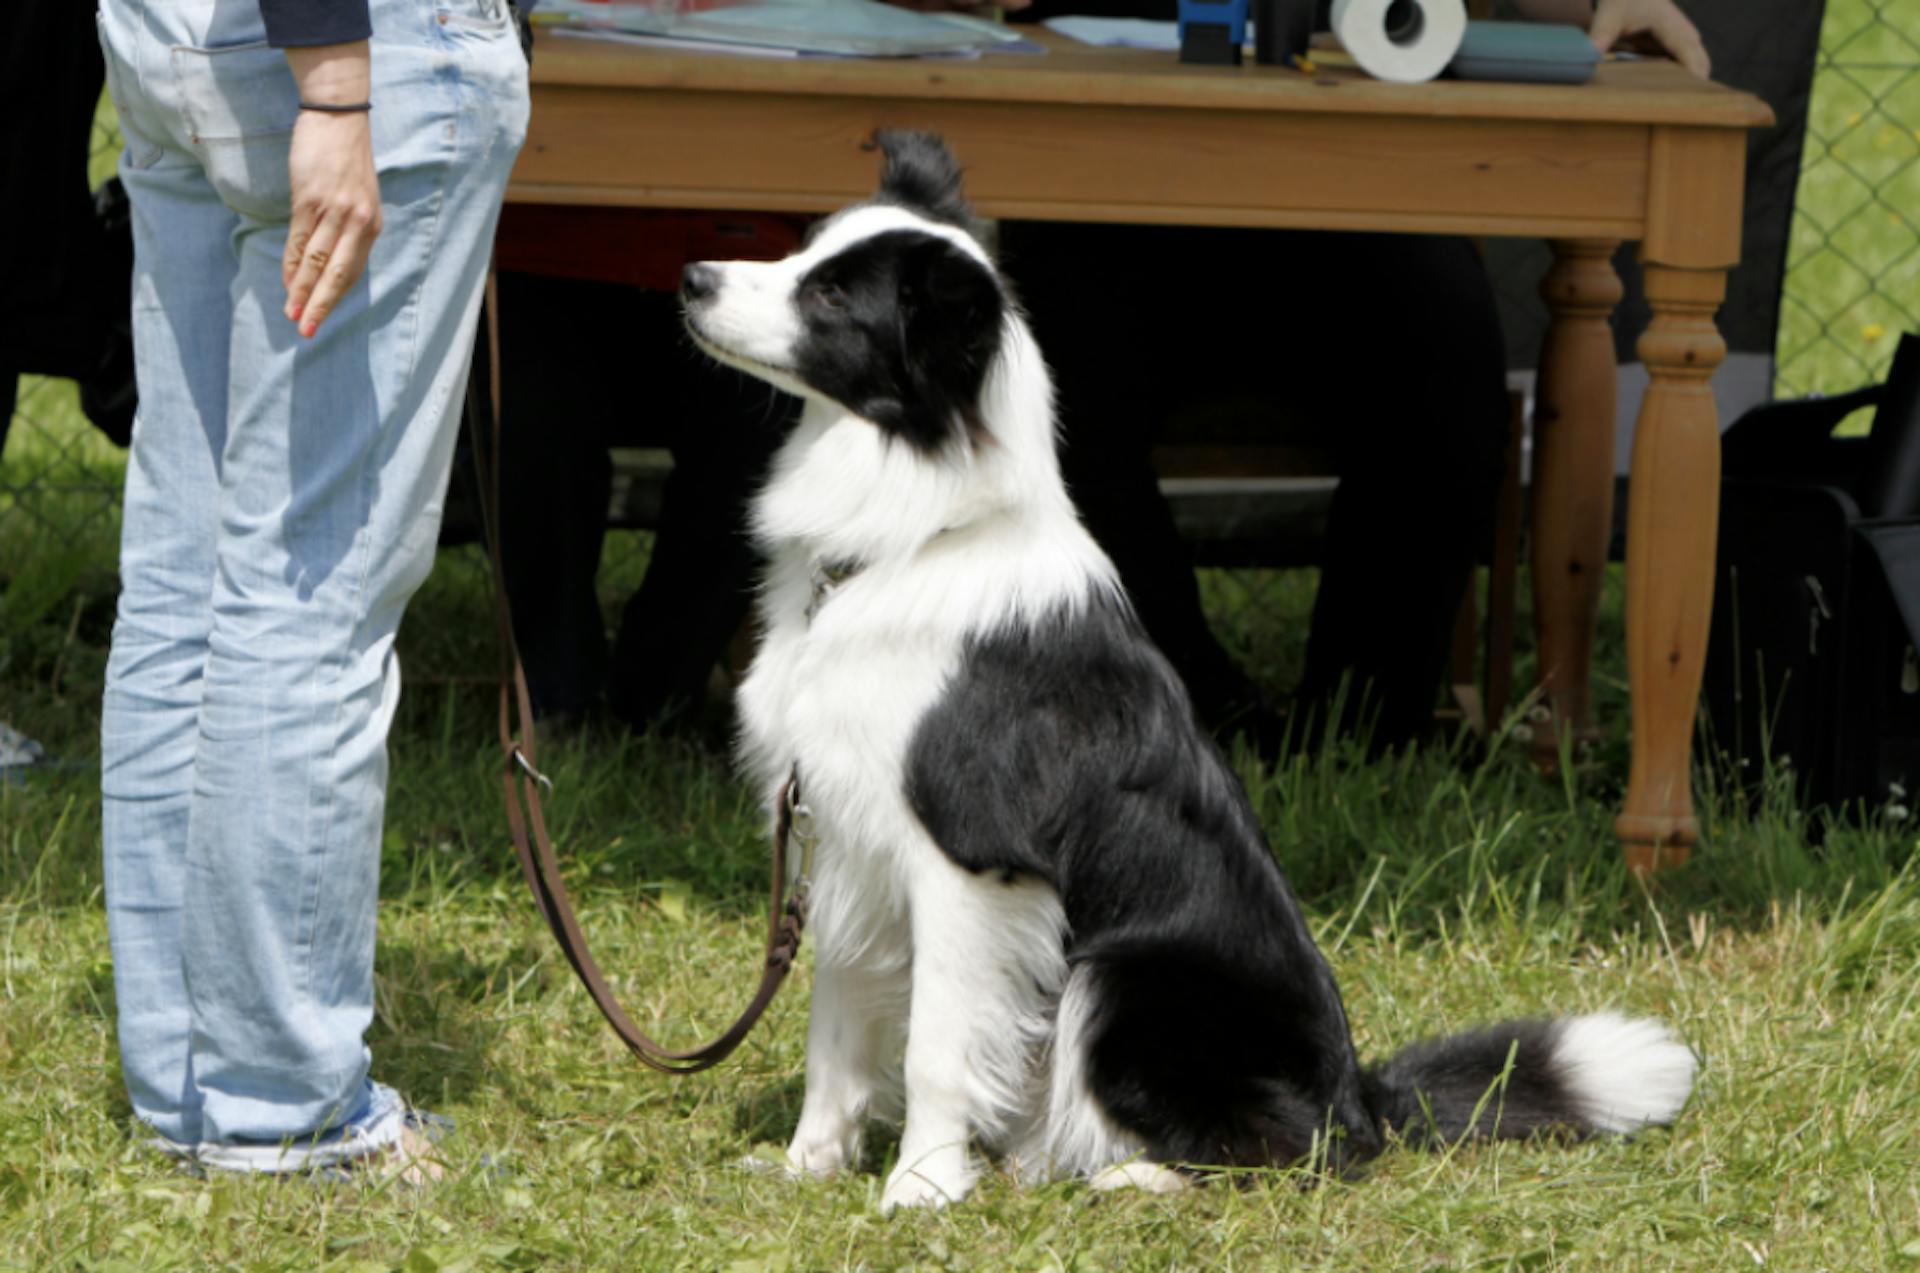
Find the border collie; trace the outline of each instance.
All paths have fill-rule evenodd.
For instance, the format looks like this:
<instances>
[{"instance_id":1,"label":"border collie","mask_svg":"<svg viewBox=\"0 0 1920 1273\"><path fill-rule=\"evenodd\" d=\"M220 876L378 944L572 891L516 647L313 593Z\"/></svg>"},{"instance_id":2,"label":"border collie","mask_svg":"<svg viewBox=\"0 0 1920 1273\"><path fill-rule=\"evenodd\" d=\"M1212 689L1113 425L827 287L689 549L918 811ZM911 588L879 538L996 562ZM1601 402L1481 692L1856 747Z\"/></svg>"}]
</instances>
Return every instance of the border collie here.
<instances>
[{"instance_id":1,"label":"border collie","mask_svg":"<svg viewBox=\"0 0 1920 1273\"><path fill-rule=\"evenodd\" d=\"M804 410L754 505L753 529L770 562L759 605L762 644L740 691L745 762L770 803L795 772L819 837L811 903L816 956L803 1107L788 1153L791 1171L822 1176L858 1162L865 1118L904 1102L904 1129L882 1208L959 1201L978 1176L975 1143L1003 1152L1023 1178L1089 1177L1097 1184L1177 1189L1193 1166L1310 1163L1341 1171L1379 1153L1391 1133L1414 1140L1626 1132L1673 1119L1690 1092L1696 1060L1661 1024L1609 1014L1505 1024L1415 1047L1369 1069L1358 1062L1338 989L1240 786L1196 721L1181 682L1138 625L1111 564L1080 523L1058 472L1051 383L1039 350L961 195L959 170L940 138L898 132L879 136L885 168L877 196L821 222L801 250L784 261L691 264L682 280L686 326L706 353L803 398Z\"/></svg>"}]
</instances>

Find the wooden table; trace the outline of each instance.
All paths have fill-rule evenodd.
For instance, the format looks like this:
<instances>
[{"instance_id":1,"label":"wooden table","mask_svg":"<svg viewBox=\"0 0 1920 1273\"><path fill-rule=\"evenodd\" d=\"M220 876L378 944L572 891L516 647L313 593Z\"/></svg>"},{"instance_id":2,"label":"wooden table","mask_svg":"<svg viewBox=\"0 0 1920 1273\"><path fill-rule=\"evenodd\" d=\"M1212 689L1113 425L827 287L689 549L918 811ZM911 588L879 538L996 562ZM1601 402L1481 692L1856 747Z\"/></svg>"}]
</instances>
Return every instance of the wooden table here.
<instances>
[{"instance_id":1,"label":"wooden table","mask_svg":"<svg viewBox=\"0 0 1920 1273\"><path fill-rule=\"evenodd\" d=\"M1048 56L996 55L974 62L786 61L667 53L559 37L542 38L535 61L533 125L507 198L530 203L828 211L872 192L877 162L862 146L877 125L939 130L967 166L969 196L992 217L1540 236L1552 241L1556 260L1541 289L1554 317L1542 354L1536 429L1533 571L1543 688L1558 727L1591 728L1588 667L1611 515L1615 381L1609 317L1622 292L1609 258L1619 241L1639 241L1653 318L1638 347L1651 375L1633 451L1627 570L1627 628L1634 734L1629 792L1615 828L1636 871L1684 861L1698 834L1690 794L1690 746L1709 623L1717 513L1720 438L1709 381L1725 350L1713 319L1739 251L1746 130L1772 119L1755 97L1695 79L1668 62L1609 63L1583 88L1461 83L1387 85L1347 71L1184 67L1169 55L1083 48L1041 33Z\"/></svg>"}]
</instances>

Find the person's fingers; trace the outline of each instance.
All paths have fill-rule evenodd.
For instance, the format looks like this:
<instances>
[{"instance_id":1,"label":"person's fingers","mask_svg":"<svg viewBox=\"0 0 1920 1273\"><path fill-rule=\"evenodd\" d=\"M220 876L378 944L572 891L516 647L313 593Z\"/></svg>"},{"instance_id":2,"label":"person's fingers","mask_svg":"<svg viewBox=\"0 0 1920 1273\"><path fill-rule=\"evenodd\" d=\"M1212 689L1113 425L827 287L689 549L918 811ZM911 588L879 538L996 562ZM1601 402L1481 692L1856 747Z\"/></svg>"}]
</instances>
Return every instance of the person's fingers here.
<instances>
[{"instance_id":1,"label":"person's fingers","mask_svg":"<svg viewBox=\"0 0 1920 1273\"><path fill-rule=\"evenodd\" d=\"M1589 32L1591 39L1602 55L1608 53L1623 35L1624 22L1619 7L1602 5L1597 10Z\"/></svg>"},{"instance_id":2,"label":"person's fingers","mask_svg":"<svg viewBox=\"0 0 1920 1273\"><path fill-rule=\"evenodd\" d=\"M282 271L283 288L289 293L283 312L290 319L297 319L292 293L294 280L308 247L317 219L316 211L303 208L295 208L283 252Z\"/></svg>"},{"instance_id":3,"label":"person's fingers","mask_svg":"<svg viewBox=\"0 0 1920 1273\"><path fill-rule=\"evenodd\" d=\"M363 272L374 241L381 229L378 208L367 211L355 211L347 216L342 232L304 307L301 319L301 335L310 338L333 311L340 299L357 283Z\"/></svg>"},{"instance_id":4,"label":"person's fingers","mask_svg":"<svg viewBox=\"0 0 1920 1273\"><path fill-rule=\"evenodd\" d=\"M286 315L309 337L360 277L382 222L379 181L372 154L370 127L365 113L331 115L302 112L289 145L289 181L293 202L287 244L282 258L283 278L287 290ZM316 316L316 296L322 303Z\"/></svg>"},{"instance_id":5,"label":"person's fingers","mask_svg":"<svg viewBox=\"0 0 1920 1273\"><path fill-rule=\"evenodd\" d=\"M1698 30L1678 7L1670 3L1639 6L1602 1L1597 7L1588 35L1602 54L1609 52L1624 38L1643 34L1651 36L1661 49L1691 72L1704 77L1710 73L1711 63Z\"/></svg>"},{"instance_id":6,"label":"person's fingers","mask_svg":"<svg viewBox=\"0 0 1920 1273\"><path fill-rule=\"evenodd\" d=\"M1710 74L1711 63L1702 39L1695 25L1678 9L1669 7L1657 17L1653 25L1653 32L1670 55L1689 71L1704 78Z\"/></svg>"},{"instance_id":7,"label":"person's fingers","mask_svg":"<svg viewBox=\"0 0 1920 1273\"><path fill-rule=\"evenodd\" d=\"M287 312L289 317L304 327L303 319L313 293L324 272L334 260L344 227L344 218L338 212L321 215L303 245L291 279L287 284L288 298Z\"/></svg>"}]
</instances>

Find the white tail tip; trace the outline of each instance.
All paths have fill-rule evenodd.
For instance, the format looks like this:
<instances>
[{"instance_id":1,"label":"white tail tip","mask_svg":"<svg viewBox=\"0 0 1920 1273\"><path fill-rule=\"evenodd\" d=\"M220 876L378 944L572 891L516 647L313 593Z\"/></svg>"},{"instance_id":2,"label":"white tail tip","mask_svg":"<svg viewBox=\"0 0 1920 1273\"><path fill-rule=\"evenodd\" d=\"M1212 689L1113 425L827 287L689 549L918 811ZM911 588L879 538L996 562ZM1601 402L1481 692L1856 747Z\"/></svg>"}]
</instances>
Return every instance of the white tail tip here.
<instances>
[{"instance_id":1,"label":"white tail tip","mask_svg":"<svg viewBox=\"0 0 1920 1273\"><path fill-rule=\"evenodd\" d=\"M1586 1121L1600 1131L1620 1134L1671 1121L1683 1107L1691 1091L1698 1064L1693 1052L1660 1022L1608 1012L1569 1018L1562 1022L1552 1051L1554 1068L1568 1088Z\"/></svg>"}]
</instances>

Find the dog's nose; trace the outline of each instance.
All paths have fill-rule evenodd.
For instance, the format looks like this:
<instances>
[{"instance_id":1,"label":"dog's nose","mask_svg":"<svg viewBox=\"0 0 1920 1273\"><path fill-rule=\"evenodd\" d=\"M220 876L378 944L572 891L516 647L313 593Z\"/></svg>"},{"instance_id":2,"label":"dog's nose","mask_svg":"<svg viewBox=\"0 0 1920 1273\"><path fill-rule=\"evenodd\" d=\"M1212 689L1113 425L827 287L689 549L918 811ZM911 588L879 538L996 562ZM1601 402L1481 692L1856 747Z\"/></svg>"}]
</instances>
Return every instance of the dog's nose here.
<instances>
[{"instance_id":1,"label":"dog's nose","mask_svg":"<svg viewBox=\"0 0 1920 1273\"><path fill-rule=\"evenodd\" d=\"M684 267L681 288L682 301L690 303L709 299L719 288L719 271L709 263L692 263Z\"/></svg>"}]
</instances>

